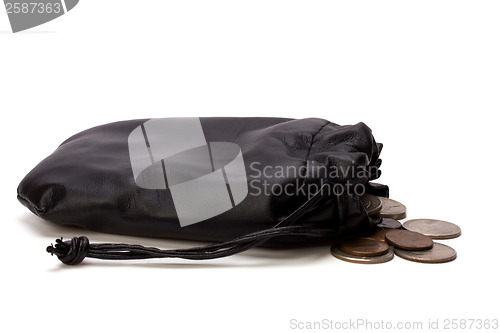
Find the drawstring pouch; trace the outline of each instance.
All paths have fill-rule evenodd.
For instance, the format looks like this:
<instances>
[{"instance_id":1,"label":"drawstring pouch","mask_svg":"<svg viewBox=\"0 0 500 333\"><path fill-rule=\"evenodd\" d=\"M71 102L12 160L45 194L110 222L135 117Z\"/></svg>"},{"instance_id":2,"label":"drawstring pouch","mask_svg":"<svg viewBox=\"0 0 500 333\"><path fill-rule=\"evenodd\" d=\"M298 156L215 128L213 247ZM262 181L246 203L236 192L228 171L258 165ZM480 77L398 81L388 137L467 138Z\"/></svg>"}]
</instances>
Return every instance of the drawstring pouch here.
<instances>
[{"instance_id":1,"label":"drawstring pouch","mask_svg":"<svg viewBox=\"0 0 500 333\"><path fill-rule=\"evenodd\" d=\"M66 264L75 265L87 258L117 260L159 258L178 258L201 260L229 256L257 246L276 247L322 242L335 243L346 238L371 232L380 219L370 215L363 199L367 194L388 197L388 187L374 182L380 175L380 153L383 145L376 142L369 127L363 123L341 126L323 119L247 118L163 118L123 121L91 128L69 138L24 177L17 189L19 201L37 216L57 224L78 226L101 232L136 236L206 241L209 245L183 249L160 249L129 244L91 243L85 235L67 240L59 239L46 250Z\"/></svg>"}]
</instances>

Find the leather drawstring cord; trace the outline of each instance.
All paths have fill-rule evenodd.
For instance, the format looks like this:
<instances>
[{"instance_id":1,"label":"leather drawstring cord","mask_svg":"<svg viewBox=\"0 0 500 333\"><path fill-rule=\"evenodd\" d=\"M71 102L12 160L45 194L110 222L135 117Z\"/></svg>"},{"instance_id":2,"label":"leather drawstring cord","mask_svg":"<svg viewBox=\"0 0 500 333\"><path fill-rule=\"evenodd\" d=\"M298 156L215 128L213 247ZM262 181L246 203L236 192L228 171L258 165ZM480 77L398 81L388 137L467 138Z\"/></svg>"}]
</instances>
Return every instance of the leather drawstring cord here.
<instances>
[{"instance_id":1,"label":"leather drawstring cord","mask_svg":"<svg viewBox=\"0 0 500 333\"><path fill-rule=\"evenodd\" d=\"M308 226L293 226L303 215L315 208L328 191L323 189L330 184L324 184L314 195L295 211L272 228L247 234L229 241L204 246L181 249L162 250L154 247L145 247L140 245L105 243L90 244L86 236L75 237L68 241L57 239L55 244L47 247L47 252L58 257L61 262L70 265L76 265L82 262L85 257L109 260L125 260L159 258L179 258L195 260L215 259L228 256L242 252L259 245L274 237L288 235L296 235L323 238L333 236L338 232L333 229L312 229Z\"/></svg>"}]
</instances>

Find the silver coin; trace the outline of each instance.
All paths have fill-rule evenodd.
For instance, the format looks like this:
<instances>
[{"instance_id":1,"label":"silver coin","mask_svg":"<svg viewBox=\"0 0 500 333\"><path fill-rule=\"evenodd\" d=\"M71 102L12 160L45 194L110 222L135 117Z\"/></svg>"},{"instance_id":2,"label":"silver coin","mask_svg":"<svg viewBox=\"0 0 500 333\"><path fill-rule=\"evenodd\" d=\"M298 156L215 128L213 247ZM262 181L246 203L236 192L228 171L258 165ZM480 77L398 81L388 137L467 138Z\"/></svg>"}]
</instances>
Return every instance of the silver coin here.
<instances>
[{"instance_id":1,"label":"silver coin","mask_svg":"<svg viewBox=\"0 0 500 333\"><path fill-rule=\"evenodd\" d=\"M389 218L382 218L382 220L381 222L377 224L377 227L384 229L400 229L402 226L400 222L396 220Z\"/></svg>"},{"instance_id":2,"label":"silver coin","mask_svg":"<svg viewBox=\"0 0 500 333\"><path fill-rule=\"evenodd\" d=\"M452 223L440 220L428 219L413 219L407 221L403 223L404 228L408 230L418 232L427 236L434 239L446 239L455 238L461 235L461 231L460 227Z\"/></svg>"},{"instance_id":3,"label":"silver coin","mask_svg":"<svg viewBox=\"0 0 500 333\"><path fill-rule=\"evenodd\" d=\"M378 213L381 209L382 208L382 204L381 200L377 197L369 194L366 194L360 197L360 198L364 207L368 214L369 215L374 215Z\"/></svg>"},{"instance_id":4,"label":"silver coin","mask_svg":"<svg viewBox=\"0 0 500 333\"><path fill-rule=\"evenodd\" d=\"M423 251L413 251L405 250L394 248L394 253L398 256L404 259L417 262L426 263L442 263L451 261L455 259L457 255L456 251L452 248L446 245L439 243L434 243L434 245L431 249Z\"/></svg>"},{"instance_id":5,"label":"silver coin","mask_svg":"<svg viewBox=\"0 0 500 333\"><path fill-rule=\"evenodd\" d=\"M404 219L406 216L406 207L402 204L394 200L388 198L382 197L377 197L381 200L382 204L382 207L380 211L376 214L380 217L385 218L391 218L397 220Z\"/></svg>"},{"instance_id":6,"label":"silver coin","mask_svg":"<svg viewBox=\"0 0 500 333\"><path fill-rule=\"evenodd\" d=\"M368 264L377 264L387 262L393 259L394 255L393 247L390 245L388 252L382 255L378 256L373 256L369 257L365 256L356 256L345 253L333 245L331 249L331 254L335 257L341 260L353 263Z\"/></svg>"}]
</instances>

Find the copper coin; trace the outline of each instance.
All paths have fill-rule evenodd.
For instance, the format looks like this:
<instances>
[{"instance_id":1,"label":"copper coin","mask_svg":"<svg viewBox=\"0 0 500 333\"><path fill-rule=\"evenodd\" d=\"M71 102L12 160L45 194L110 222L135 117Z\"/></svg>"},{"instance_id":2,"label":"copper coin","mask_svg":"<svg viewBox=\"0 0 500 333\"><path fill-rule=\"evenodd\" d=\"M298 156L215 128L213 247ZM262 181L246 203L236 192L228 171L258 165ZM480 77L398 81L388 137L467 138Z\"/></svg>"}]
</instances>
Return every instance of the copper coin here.
<instances>
[{"instance_id":1,"label":"copper coin","mask_svg":"<svg viewBox=\"0 0 500 333\"><path fill-rule=\"evenodd\" d=\"M367 238L362 237L349 240L343 242L338 245L339 250L348 254L358 256L364 256L369 257L382 255L388 252L389 246L385 242L381 242L373 239Z\"/></svg>"},{"instance_id":2,"label":"copper coin","mask_svg":"<svg viewBox=\"0 0 500 333\"><path fill-rule=\"evenodd\" d=\"M366 238L373 239L381 242L385 242L385 240L386 230L382 229L380 229L376 231L376 232L369 236L366 236Z\"/></svg>"},{"instance_id":3,"label":"copper coin","mask_svg":"<svg viewBox=\"0 0 500 333\"><path fill-rule=\"evenodd\" d=\"M434 239L447 239L459 237L461 233L461 229L456 225L452 223L440 220L428 219L415 219L404 222L404 228L408 230L418 232Z\"/></svg>"},{"instance_id":4,"label":"copper coin","mask_svg":"<svg viewBox=\"0 0 500 333\"><path fill-rule=\"evenodd\" d=\"M404 259L417 262L426 263L442 263L451 261L455 259L457 255L456 251L452 248L446 245L439 243L434 243L434 245L431 249L423 251L411 251L394 248L395 254Z\"/></svg>"},{"instance_id":5,"label":"copper coin","mask_svg":"<svg viewBox=\"0 0 500 333\"><path fill-rule=\"evenodd\" d=\"M380 211L376 214L380 217L385 218L390 218L398 220L403 219L406 217L406 207L402 204L394 200L388 198L382 197L378 197L381 201L382 203L382 207Z\"/></svg>"},{"instance_id":6,"label":"copper coin","mask_svg":"<svg viewBox=\"0 0 500 333\"><path fill-rule=\"evenodd\" d=\"M385 229L401 229L402 225L400 222L394 219L388 218L384 218L381 220L383 221L376 225L380 228Z\"/></svg>"},{"instance_id":7,"label":"copper coin","mask_svg":"<svg viewBox=\"0 0 500 333\"><path fill-rule=\"evenodd\" d=\"M416 232L405 230L392 229L386 232L386 239L387 243L401 249L410 250L412 251L427 250L433 247L433 242L431 238Z\"/></svg>"},{"instance_id":8,"label":"copper coin","mask_svg":"<svg viewBox=\"0 0 500 333\"><path fill-rule=\"evenodd\" d=\"M369 194L366 194L360 197L360 198L364 207L368 214L369 215L374 215L378 213L381 209L382 208L382 204L381 200L377 197Z\"/></svg>"},{"instance_id":9,"label":"copper coin","mask_svg":"<svg viewBox=\"0 0 500 333\"><path fill-rule=\"evenodd\" d=\"M372 257L364 256L354 256L346 253L340 250L337 247L333 246L331 248L331 254L335 257L341 260L354 263L367 264L377 264L387 262L393 259L394 253L392 247L389 247L388 252L382 255L378 256L370 256Z\"/></svg>"}]
</instances>

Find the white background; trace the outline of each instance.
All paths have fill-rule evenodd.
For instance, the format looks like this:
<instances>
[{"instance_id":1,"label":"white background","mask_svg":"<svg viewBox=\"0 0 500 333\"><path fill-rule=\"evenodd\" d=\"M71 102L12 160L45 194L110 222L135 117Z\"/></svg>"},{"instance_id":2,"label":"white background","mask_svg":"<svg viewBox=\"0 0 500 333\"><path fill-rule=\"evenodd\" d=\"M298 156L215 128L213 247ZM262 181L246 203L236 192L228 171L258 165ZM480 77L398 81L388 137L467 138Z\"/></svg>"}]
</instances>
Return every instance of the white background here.
<instances>
[{"instance_id":1,"label":"white background","mask_svg":"<svg viewBox=\"0 0 500 333\"><path fill-rule=\"evenodd\" d=\"M45 332L63 330L70 332L183 332L210 331L245 332L291 332L290 319L303 321L368 319L375 322L422 321L460 318L499 319L499 303L498 132L497 114L500 110L500 3L496 1L176 1L82 0L71 12L51 22L22 33L12 34L6 14L0 12L0 93L2 162L1 167L1 292L0 331ZM459 257L452 263L437 265L420 264L397 259L382 265L355 265L333 259L327 247L293 251L254 250L233 257L204 262L154 260L139 262L103 262L91 259L76 267L66 267L44 250L56 237L86 234L94 242L130 242L167 248L188 246L195 243L109 235L54 225L35 217L16 200L16 187L25 175L70 135L99 124L128 119L173 116L249 116L320 117L342 125L363 121L371 127L376 139L384 144L381 182L390 185L391 197L406 204L409 218L427 217L452 221L462 227L462 237L442 242L456 248Z\"/></svg>"}]
</instances>

